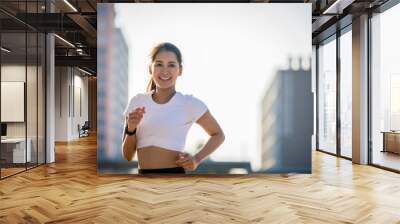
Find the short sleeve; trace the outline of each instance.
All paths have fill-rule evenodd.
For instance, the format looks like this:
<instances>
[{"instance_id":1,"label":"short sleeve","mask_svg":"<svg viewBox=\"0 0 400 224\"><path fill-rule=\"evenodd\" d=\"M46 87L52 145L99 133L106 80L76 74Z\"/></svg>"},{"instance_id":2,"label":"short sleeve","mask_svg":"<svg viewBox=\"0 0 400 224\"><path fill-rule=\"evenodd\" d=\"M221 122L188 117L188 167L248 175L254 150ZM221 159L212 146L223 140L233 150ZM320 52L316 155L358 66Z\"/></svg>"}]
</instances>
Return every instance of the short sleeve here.
<instances>
[{"instance_id":1,"label":"short sleeve","mask_svg":"<svg viewBox=\"0 0 400 224\"><path fill-rule=\"evenodd\" d=\"M125 118L129 112L133 110L137 107L139 98L139 94L137 95L136 95L130 99L123 113L123 117Z\"/></svg>"},{"instance_id":2,"label":"short sleeve","mask_svg":"<svg viewBox=\"0 0 400 224\"><path fill-rule=\"evenodd\" d=\"M191 95L188 95L188 109L190 113L190 118L192 122L196 122L206 111L207 113L208 108L204 102L203 102L199 99Z\"/></svg>"}]
</instances>

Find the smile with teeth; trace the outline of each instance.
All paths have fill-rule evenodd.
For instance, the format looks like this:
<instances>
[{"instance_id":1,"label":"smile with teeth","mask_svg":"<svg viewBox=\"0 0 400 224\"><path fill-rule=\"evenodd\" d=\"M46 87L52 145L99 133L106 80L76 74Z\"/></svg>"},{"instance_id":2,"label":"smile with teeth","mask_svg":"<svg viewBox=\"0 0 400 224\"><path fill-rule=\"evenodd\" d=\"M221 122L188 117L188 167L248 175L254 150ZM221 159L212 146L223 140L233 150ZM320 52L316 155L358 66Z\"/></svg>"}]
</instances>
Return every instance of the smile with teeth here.
<instances>
[{"instance_id":1,"label":"smile with teeth","mask_svg":"<svg viewBox=\"0 0 400 224\"><path fill-rule=\"evenodd\" d=\"M166 81L170 80L172 78L170 77L166 77L160 76L160 79Z\"/></svg>"}]
</instances>

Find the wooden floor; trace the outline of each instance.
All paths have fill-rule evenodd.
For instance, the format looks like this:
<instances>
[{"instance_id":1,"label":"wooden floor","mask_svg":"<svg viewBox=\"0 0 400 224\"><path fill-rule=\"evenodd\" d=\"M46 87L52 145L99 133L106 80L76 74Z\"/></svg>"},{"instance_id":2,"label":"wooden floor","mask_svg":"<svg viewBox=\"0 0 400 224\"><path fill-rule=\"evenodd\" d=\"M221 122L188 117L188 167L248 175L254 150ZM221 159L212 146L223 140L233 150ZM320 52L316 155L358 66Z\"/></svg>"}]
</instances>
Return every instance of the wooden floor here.
<instances>
[{"instance_id":1,"label":"wooden floor","mask_svg":"<svg viewBox=\"0 0 400 224\"><path fill-rule=\"evenodd\" d=\"M38 166L37 165L36 163L27 163L26 167L25 168L25 164L18 164L18 167L5 167L7 168L2 167L1 170L1 178L3 178L19 173L24 171L28 169L32 169Z\"/></svg>"},{"instance_id":2,"label":"wooden floor","mask_svg":"<svg viewBox=\"0 0 400 224\"><path fill-rule=\"evenodd\" d=\"M391 168L396 170L400 170L400 154L393 153L389 152L383 152L376 150L373 155L373 163L379 165Z\"/></svg>"},{"instance_id":3,"label":"wooden floor","mask_svg":"<svg viewBox=\"0 0 400 224\"><path fill-rule=\"evenodd\" d=\"M277 175L254 176L200 177L166 177L162 178L130 176L98 176L96 170L96 143L94 138L84 138L83 140L64 144L56 144L56 163L39 167L0 181L0 223L155 223L326 223L400 223L400 175L369 166L354 165L349 161L318 152L313 152L313 175L300 175L290 174L288 178Z\"/></svg>"},{"instance_id":4,"label":"wooden floor","mask_svg":"<svg viewBox=\"0 0 400 224\"><path fill-rule=\"evenodd\" d=\"M19 167L15 168L1 168L1 176L2 178L18 173L26 170L26 168L25 167L21 168L22 167Z\"/></svg>"}]
</instances>

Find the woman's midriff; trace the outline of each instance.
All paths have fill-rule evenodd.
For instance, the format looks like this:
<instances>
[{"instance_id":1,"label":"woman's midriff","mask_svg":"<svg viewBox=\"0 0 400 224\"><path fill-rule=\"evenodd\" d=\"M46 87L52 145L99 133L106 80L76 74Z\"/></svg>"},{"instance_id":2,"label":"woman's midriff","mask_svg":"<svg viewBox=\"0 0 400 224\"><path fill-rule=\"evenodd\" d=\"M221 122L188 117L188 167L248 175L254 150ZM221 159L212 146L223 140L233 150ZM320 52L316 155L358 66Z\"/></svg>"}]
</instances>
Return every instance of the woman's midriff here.
<instances>
[{"instance_id":1,"label":"woman's midriff","mask_svg":"<svg viewBox=\"0 0 400 224\"><path fill-rule=\"evenodd\" d=\"M177 162L179 153L180 152L154 146L149 146L147 147L140 148L137 150L138 156L139 168L142 169L151 169L170 168L177 167L176 160Z\"/></svg>"}]
</instances>

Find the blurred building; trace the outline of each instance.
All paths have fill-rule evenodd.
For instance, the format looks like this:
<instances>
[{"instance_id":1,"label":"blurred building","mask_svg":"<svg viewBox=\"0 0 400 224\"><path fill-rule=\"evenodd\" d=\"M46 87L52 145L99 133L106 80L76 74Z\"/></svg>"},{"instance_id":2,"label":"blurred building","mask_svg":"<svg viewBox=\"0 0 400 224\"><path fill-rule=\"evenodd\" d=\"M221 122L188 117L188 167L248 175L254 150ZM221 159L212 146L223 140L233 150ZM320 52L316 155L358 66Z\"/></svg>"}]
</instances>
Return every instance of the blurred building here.
<instances>
[{"instance_id":1,"label":"blurred building","mask_svg":"<svg viewBox=\"0 0 400 224\"><path fill-rule=\"evenodd\" d=\"M128 99L128 48L124 37L120 29L115 27L114 21L115 15L115 10L112 4L98 4L98 34L97 38L98 44L98 54L97 58L98 74L98 140L98 159L104 162L118 160L122 160L121 149L123 124L122 122L123 112L126 106Z\"/></svg>"},{"instance_id":2,"label":"blurred building","mask_svg":"<svg viewBox=\"0 0 400 224\"><path fill-rule=\"evenodd\" d=\"M311 70L296 69L290 68L287 70L278 70L264 96L262 100L261 123L262 121L261 140L261 171L272 172L288 172L311 173L311 144L313 129L313 97L311 89Z\"/></svg>"}]
</instances>

